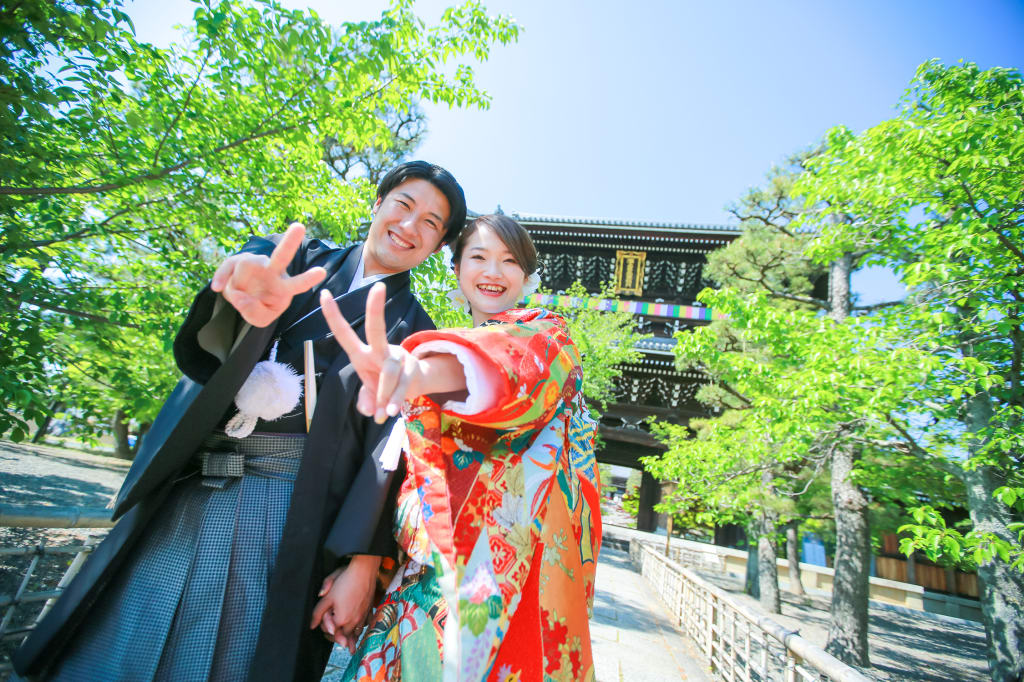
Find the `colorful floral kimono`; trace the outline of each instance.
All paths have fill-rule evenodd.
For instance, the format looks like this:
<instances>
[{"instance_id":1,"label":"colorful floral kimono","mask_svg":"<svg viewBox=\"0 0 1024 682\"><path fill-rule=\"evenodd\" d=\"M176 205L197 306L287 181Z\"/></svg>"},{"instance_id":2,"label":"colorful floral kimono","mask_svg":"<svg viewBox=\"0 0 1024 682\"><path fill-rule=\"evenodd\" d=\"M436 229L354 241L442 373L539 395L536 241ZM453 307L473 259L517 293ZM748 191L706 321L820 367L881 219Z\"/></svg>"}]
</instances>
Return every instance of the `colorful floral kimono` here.
<instances>
[{"instance_id":1,"label":"colorful floral kimono","mask_svg":"<svg viewBox=\"0 0 1024 682\"><path fill-rule=\"evenodd\" d=\"M466 369L469 395L465 403L440 406L425 396L406 406L407 470L396 513L396 536L408 559L401 565L346 672L345 679L423 681L446 680L593 680L594 674L588 619L593 606L595 565L601 541L598 469L592 446L595 426L581 399L582 374L579 353L567 335L563 319L545 310L509 310L476 329L421 332L406 339L405 347L418 355L440 352L455 353Z\"/></svg>"}]
</instances>

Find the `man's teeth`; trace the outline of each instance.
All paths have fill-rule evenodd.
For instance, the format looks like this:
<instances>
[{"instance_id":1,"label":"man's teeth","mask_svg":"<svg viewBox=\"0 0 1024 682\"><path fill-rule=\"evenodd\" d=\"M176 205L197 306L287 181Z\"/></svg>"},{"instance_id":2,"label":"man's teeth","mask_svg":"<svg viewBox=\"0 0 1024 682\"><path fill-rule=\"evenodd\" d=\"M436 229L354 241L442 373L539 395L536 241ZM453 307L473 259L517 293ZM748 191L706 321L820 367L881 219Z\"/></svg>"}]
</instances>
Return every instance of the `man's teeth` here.
<instances>
[{"instance_id":1,"label":"man's teeth","mask_svg":"<svg viewBox=\"0 0 1024 682\"><path fill-rule=\"evenodd\" d=\"M410 243L403 240L399 237L393 233L390 233L392 240L398 245L404 248L411 248L413 245Z\"/></svg>"}]
</instances>

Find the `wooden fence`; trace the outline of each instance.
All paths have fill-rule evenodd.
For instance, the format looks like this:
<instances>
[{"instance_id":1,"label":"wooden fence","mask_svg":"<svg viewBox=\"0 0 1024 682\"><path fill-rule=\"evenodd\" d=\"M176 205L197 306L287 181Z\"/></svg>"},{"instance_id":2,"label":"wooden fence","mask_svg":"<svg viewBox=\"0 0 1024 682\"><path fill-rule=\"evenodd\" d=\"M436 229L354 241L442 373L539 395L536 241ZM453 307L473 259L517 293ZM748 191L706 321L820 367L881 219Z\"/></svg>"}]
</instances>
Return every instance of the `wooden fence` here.
<instances>
[{"instance_id":1,"label":"wooden fence","mask_svg":"<svg viewBox=\"0 0 1024 682\"><path fill-rule=\"evenodd\" d=\"M739 604L724 591L702 579L697 574L678 563L666 558L652 547L636 539L630 541L630 556L642 574L654 587L671 610L678 624L699 649L714 674L727 681L787 682L833 680L839 682L868 682L869 678L766 616L759 616Z\"/></svg>"},{"instance_id":2,"label":"wooden fence","mask_svg":"<svg viewBox=\"0 0 1024 682\"><path fill-rule=\"evenodd\" d=\"M876 574L882 578L918 585L928 590L977 599L980 594L977 574L965 572L923 562L919 560L914 562L912 577L909 562L903 558L885 557L876 557Z\"/></svg>"},{"instance_id":3,"label":"wooden fence","mask_svg":"<svg viewBox=\"0 0 1024 682\"><path fill-rule=\"evenodd\" d=\"M13 592L0 594L0 610L4 611L0 623L0 680L12 671L10 655L28 633L50 609L56 598L77 573L94 547L102 538L102 533L71 544L49 546L41 543L31 547L0 547L0 564L9 575L20 576L8 584L16 585ZM110 510L72 507L61 508L0 505L0 528L66 528L105 529L111 527Z\"/></svg>"}]
</instances>

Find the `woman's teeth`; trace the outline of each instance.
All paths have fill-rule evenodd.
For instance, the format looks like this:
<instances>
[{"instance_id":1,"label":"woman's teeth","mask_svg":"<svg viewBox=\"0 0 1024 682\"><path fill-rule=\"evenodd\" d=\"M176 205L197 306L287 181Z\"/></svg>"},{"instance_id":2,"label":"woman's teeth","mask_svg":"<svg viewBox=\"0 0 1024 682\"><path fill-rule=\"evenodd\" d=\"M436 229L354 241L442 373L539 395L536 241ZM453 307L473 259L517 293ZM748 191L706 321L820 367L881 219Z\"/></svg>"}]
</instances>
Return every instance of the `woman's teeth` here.
<instances>
[{"instance_id":1,"label":"woman's teeth","mask_svg":"<svg viewBox=\"0 0 1024 682\"><path fill-rule=\"evenodd\" d=\"M499 294L503 293L507 288L495 285L477 285L478 289L484 292L490 293Z\"/></svg>"}]
</instances>

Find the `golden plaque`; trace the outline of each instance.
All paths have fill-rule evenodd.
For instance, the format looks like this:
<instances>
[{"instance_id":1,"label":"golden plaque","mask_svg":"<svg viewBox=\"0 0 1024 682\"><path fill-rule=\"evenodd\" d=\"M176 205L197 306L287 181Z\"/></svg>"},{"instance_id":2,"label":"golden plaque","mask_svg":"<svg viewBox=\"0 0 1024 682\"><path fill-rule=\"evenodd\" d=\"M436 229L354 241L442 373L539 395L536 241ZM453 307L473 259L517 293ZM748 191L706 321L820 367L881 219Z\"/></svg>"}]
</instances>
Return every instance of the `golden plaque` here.
<instances>
[{"instance_id":1,"label":"golden plaque","mask_svg":"<svg viewBox=\"0 0 1024 682\"><path fill-rule=\"evenodd\" d=\"M615 282L615 293L624 295L643 296L643 286L646 252L617 250L616 255Z\"/></svg>"}]
</instances>

